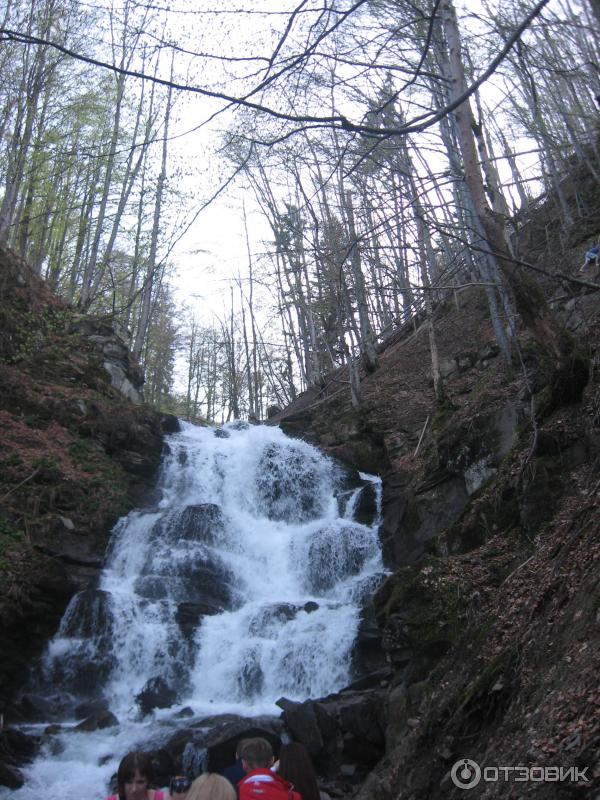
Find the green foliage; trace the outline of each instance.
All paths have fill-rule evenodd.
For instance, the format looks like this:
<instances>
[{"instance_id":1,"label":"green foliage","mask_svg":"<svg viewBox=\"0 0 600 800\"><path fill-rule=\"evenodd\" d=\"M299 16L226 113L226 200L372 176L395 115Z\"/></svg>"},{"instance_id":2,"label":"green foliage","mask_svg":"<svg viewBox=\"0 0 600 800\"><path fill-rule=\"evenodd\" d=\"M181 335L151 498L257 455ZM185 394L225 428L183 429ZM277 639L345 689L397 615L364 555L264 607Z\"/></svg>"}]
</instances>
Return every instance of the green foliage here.
<instances>
[{"instance_id":1,"label":"green foliage","mask_svg":"<svg viewBox=\"0 0 600 800\"><path fill-rule=\"evenodd\" d=\"M6 539L12 541L21 541L23 537L23 532L16 528L4 517L0 515L0 538Z\"/></svg>"},{"instance_id":2,"label":"green foliage","mask_svg":"<svg viewBox=\"0 0 600 800\"><path fill-rule=\"evenodd\" d=\"M406 618L414 646L421 652L432 650L441 643L455 641L465 626L464 612L457 587L444 570L444 559L428 556L421 565L401 567L384 585L380 591L378 601L384 620L400 613Z\"/></svg>"},{"instance_id":3,"label":"green foliage","mask_svg":"<svg viewBox=\"0 0 600 800\"><path fill-rule=\"evenodd\" d=\"M5 467L17 467L21 465L23 461L20 455L16 453L12 453L12 454L8 456L0 462L1 465Z\"/></svg>"},{"instance_id":4,"label":"green foliage","mask_svg":"<svg viewBox=\"0 0 600 800\"><path fill-rule=\"evenodd\" d=\"M59 465L57 458L43 456L36 458L32 461L32 466L40 470L58 471Z\"/></svg>"},{"instance_id":5,"label":"green foliage","mask_svg":"<svg viewBox=\"0 0 600 800\"><path fill-rule=\"evenodd\" d=\"M98 446L92 440L86 439L79 439L69 447L69 453L75 460L81 464L89 463L91 459L98 454Z\"/></svg>"},{"instance_id":6,"label":"green foliage","mask_svg":"<svg viewBox=\"0 0 600 800\"><path fill-rule=\"evenodd\" d=\"M18 362L30 359L47 346L49 338L55 335L66 333L74 313L69 309L60 309L47 307L42 314L31 311L21 314L15 333L18 346L12 361Z\"/></svg>"},{"instance_id":7,"label":"green foliage","mask_svg":"<svg viewBox=\"0 0 600 800\"><path fill-rule=\"evenodd\" d=\"M49 420L38 415L33 414L25 417L24 420L26 425L34 429L38 429L45 430L49 425Z\"/></svg>"}]
</instances>

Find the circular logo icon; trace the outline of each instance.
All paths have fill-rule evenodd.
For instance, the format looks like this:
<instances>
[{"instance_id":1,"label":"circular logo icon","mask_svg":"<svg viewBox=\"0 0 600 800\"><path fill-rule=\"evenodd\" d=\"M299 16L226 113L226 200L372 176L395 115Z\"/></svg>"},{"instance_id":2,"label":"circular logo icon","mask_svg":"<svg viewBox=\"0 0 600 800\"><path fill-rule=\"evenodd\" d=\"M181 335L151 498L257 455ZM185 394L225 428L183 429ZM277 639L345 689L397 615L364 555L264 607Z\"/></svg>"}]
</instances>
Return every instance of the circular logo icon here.
<instances>
[{"instance_id":1,"label":"circular logo icon","mask_svg":"<svg viewBox=\"0 0 600 800\"><path fill-rule=\"evenodd\" d=\"M455 762L451 770L451 779L455 786L462 789L469 789L474 787L481 781L481 769L477 762L470 759L461 759Z\"/></svg>"}]
</instances>

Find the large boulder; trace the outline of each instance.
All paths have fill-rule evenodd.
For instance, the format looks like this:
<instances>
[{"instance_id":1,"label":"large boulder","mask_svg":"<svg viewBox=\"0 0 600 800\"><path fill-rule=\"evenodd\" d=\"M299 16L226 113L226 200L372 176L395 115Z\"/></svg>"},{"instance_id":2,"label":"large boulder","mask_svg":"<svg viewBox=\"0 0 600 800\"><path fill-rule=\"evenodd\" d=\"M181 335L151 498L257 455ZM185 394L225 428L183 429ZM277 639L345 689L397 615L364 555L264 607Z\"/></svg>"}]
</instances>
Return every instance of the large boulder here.
<instances>
[{"instance_id":1,"label":"large boulder","mask_svg":"<svg viewBox=\"0 0 600 800\"><path fill-rule=\"evenodd\" d=\"M362 610L359 626L352 654L353 659L354 673L362 676L382 670L387 664L385 651L382 646L382 635L375 614L375 610L372 604L368 604Z\"/></svg>"},{"instance_id":2,"label":"large boulder","mask_svg":"<svg viewBox=\"0 0 600 800\"><path fill-rule=\"evenodd\" d=\"M321 461L321 456L289 444L270 443L265 449L261 457L256 474L255 497L256 504L269 519L302 522L318 518L324 511L324 499L321 491L323 467Z\"/></svg>"},{"instance_id":3,"label":"large boulder","mask_svg":"<svg viewBox=\"0 0 600 800\"><path fill-rule=\"evenodd\" d=\"M177 514L172 523L176 529L178 538L187 541L194 541L213 545L222 539L224 530L224 518L220 507L214 504L201 504L187 506Z\"/></svg>"},{"instance_id":4,"label":"large boulder","mask_svg":"<svg viewBox=\"0 0 600 800\"><path fill-rule=\"evenodd\" d=\"M312 700L301 702L292 701L286 698L280 698L276 703L283 711L283 718L286 728L294 739L305 745L312 757L318 761L332 755L337 746L336 742L338 731L335 720L324 705Z\"/></svg>"},{"instance_id":5,"label":"large boulder","mask_svg":"<svg viewBox=\"0 0 600 800\"><path fill-rule=\"evenodd\" d=\"M4 786L10 789L20 789L24 784L24 777L20 770L13 766L0 761L0 786Z\"/></svg>"},{"instance_id":6,"label":"large boulder","mask_svg":"<svg viewBox=\"0 0 600 800\"><path fill-rule=\"evenodd\" d=\"M28 735L14 728L6 728L0 731L0 786L5 786L11 789L18 789L23 785L24 779L19 767L31 761L37 753L41 742L40 738Z\"/></svg>"},{"instance_id":7,"label":"large boulder","mask_svg":"<svg viewBox=\"0 0 600 800\"><path fill-rule=\"evenodd\" d=\"M177 692L160 676L156 676L148 680L141 692L136 695L135 700L139 707L142 714L146 715L155 709L168 708L172 706L177 700Z\"/></svg>"},{"instance_id":8,"label":"large boulder","mask_svg":"<svg viewBox=\"0 0 600 800\"><path fill-rule=\"evenodd\" d=\"M55 656L51 655L45 659L43 666L45 677L77 697L93 698L97 696L99 687L103 686L116 661L113 649L113 628L112 599L110 593L99 589L90 588L78 593L73 597L61 624L60 635L71 642L69 649Z\"/></svg>"},{"instance_id":9,"label":"large boulder","mask_svg":"<svg viewBox=\"0 0 600 800\"><path fill-rule=\"evenodd\" d=\"M76 726L75 730L80 731L91 732L117 726L119 722L115 715L111 711L106 711L91 715Z\"/></svg>"},{"instance_id":10,"label":"large boulder","mask_svg":"<svg viewBox=\"0 0 600 800\"><path fill-rule=\"evenodd\" d=\"M260 736L269 740L276 754L280 745L280 735L283 730L283 722L278 718L266 716L247 718L231 714L227 714L198 720L188 727L180 729L165 745L165 749L172 760L176 771L183 771L187 774L195 774L200 766L211 772L218 772L235 761L235 753L238 742L242 739Z\"/></svg>"},{"instance_id":11,"label":"large boulder","mask_svg":"<svg viewBox=\"0 0 600 800\"><path fill-rule=\"evenodd\" d=\"M349 522L339 530L326 528L315 531L307 541L308 549L305 559L307 589L312 593L321 594L329 590L342 578L358 574L368 559L372 556L377 545L373 538L372 532L361 526Z\"/></svg>"},{"instance_id":12,"label":"large boulder","mask_svg":"<svg viewBox=\"0 0 600 800\"><path fill-rule=\"evenodd\" d=\"M338 769L341 765L351 763L363 773L378 762L385 752L385 703L386 689L380 688L361 691L345 691L321 699L295 702L282 697L276 704L282 709L285 726L294 739L305 745L319 769L329 772Z\"/></svg>"}]
</instances>

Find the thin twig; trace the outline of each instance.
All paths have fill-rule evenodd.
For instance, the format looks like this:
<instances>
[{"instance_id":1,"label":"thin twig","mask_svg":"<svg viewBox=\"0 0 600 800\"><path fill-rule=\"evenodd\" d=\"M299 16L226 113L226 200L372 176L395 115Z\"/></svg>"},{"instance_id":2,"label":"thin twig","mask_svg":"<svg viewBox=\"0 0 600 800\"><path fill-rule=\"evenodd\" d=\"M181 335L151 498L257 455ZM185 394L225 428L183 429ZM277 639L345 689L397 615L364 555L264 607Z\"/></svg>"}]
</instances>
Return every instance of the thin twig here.
<instances>
[{"instance_id":1,"label":"thin twig","mask_svg":"<svg viewBox=\"0 0 600 800\"><path fill-rule=\"evenodd\" d=\"M420 435L416 448L414 452L413 457L416 457L425 433L430 417L430 415L428 415Z\"/></svg>"},{"instance_id":2,"label":"thin twig","mask_svg":"<svg viewBox=\"0 0 600 800\"><path fill-rule=\"evenodd\" d=\"M34 477L40 471L41 467L39 465L33 472L22 481L18 484L11 488L5 495L0 498L0 503L4 502L4 501L8 496L26 483Z\"/></svg>"}]
</instances>

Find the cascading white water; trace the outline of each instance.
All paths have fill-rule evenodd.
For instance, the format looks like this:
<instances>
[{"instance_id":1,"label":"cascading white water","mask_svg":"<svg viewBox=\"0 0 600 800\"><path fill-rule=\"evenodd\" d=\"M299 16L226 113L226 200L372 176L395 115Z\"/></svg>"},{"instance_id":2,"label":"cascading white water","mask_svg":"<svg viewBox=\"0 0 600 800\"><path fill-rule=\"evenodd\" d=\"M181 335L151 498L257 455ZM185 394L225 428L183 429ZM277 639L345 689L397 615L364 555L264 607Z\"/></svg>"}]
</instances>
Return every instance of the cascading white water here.
<instances>
[{"instance_id":1,"label":"cascading white water","mask_svg":"<svg viewBox=\"0 0 600 800\"><path fill-rule=\"evenodd\" d=\"M66 730L59 739L62 752L40 756L26 771L26 786L7 795L19 800L31 800L41 792L49 800L101 797L121 754L160 737L178 709L188 705L199 716L231 711L248 716L279 711L274 704L281 695L298 700L321 696L345 686L351 678L352 649L359 621L360 602L383 571L378 535L378 514L368 526L352 520L361 488L346 489L341 469L305 442L289 439L277 428L236 423L219 430L183 425L183 431L168 438L169 451L162 466L158 507L132 512L116 525L98 589L84 591L73 599L45 656L42 681L61 688L73 708L77 702L104 697L121 724L117 731L85 733ZM159 676L170 695L170 706L142 719L136 696ZM375 490L379 505L379 479L361 474L362 482Z\"/></svg>"}]
</instances>

